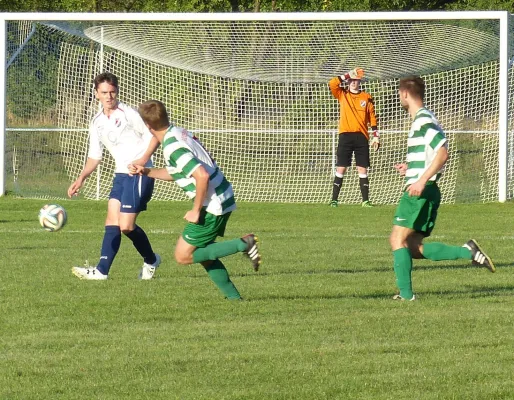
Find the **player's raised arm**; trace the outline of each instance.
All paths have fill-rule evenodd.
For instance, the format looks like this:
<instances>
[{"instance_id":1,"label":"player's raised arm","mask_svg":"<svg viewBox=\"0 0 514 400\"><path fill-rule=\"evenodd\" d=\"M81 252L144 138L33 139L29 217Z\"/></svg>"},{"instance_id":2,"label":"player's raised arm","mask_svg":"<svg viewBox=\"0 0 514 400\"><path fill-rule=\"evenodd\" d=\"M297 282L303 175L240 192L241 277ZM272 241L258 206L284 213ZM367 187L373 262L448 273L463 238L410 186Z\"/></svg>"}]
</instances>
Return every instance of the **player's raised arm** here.
<instances>
[{"instance_id":1,"label":"player's raised arm","mask_svg":"<svg viewBox=\"0 0 514 400\"><path fill-rule=\"evenodd\" d=\"M347 81L349 79L362 79L364 76L364 70L361 68L356 68L342 75L332 78L328 83L329 88L333 96L338 100L343 90L340 86L343 81Z\"/></svg>"}]
</instances>

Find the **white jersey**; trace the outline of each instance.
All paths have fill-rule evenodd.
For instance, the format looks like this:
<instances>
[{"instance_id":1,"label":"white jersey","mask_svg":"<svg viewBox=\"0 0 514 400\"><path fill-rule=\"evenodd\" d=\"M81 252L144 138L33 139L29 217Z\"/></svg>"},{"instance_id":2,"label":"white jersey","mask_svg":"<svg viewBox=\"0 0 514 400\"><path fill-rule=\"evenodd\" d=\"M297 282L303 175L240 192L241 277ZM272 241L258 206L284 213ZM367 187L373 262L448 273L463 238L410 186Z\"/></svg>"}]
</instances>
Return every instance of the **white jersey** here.
<instances>
[{"instance_id":1,"label":"white jersey","mask_svg":"<svg viewBox=\"0 0 514 400\"><path fill-rule=\"evenodd\" d=\"M89 148L88 157L93 159L102 160L102 152L104 147L109 151L115 161L115 173L129 173L128 168L129 164L143 156L147 149L152 138L152 135L144 123L138 112L132 108L120 102L119 101L118 107L109 117L104 114L103 110L96 114L91 122L89 130ZM153 166L151 159L145 166L149 168Z\"/></svg>"}]
</instances>

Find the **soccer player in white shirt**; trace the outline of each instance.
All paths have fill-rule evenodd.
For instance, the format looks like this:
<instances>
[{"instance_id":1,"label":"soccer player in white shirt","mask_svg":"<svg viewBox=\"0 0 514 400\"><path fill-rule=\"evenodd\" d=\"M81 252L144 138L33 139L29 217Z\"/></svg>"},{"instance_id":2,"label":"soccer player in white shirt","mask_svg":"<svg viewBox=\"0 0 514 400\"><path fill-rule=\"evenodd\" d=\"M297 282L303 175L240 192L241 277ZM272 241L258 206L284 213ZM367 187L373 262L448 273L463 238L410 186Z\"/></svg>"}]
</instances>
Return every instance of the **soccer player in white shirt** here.
<instances>
[{"instance_id":1,"label":"soccer player in white shirt","mask_svg":"<svg viewBox=\"0 0 514 400\"><path fill-rule=\"evenodd\" d=\"M424 244L423 239L429 236L434 228L441 197L437 182L443 173L444 166L448 158L447 140L443 131L433 114L424 107L425 83L420 77L411 76L400 80L398 93L401 105L410 115L413 121L407 140L407 154L406 163L395 166L399 173L405 177L404 191L394 215L392 232L389 239L393 254L396 283L400 293L392 297L396 300L416 300L412 288L412 259L429 259L434 261L464 259L471 260L473 265L484 267L495 273L495 267L490 257L486 255L473 238L462 246L455 246L434 242Z\"/></svg>"},{"instance_id":2,"label":"soccer player in white shirt","mask_svg":"<svg viewBox=\"0 0 514 400\"><path fill-rule=\"evenodd\" d=\"M143 229L135 223L140 211L145 211L153 193L154 179L142 176L129 176L128 165L134 163L149 166L153 166L151 157L160 143L151 135L137 111L118 101L119 86L117 77L111 73L101 73L94 79L95 94L102 106L102 110L91 121L89 132L89 147L88 158L82 171L76 180L69 186L68 193L69 198L77 195L84 182L95 170L101 161L103 148L107 149L115 160L115 174L111 191L109 196L105 230L99 263L94 268L72 267L72 273L81 279L94 280L102 280L107 279L111 266L120 247L122 233L132 241L135 248L143 258L144 262L139 278L147 280L152 278L160 262L160 256L154 252L147 236Z\"/></svg>"}]
</instances>

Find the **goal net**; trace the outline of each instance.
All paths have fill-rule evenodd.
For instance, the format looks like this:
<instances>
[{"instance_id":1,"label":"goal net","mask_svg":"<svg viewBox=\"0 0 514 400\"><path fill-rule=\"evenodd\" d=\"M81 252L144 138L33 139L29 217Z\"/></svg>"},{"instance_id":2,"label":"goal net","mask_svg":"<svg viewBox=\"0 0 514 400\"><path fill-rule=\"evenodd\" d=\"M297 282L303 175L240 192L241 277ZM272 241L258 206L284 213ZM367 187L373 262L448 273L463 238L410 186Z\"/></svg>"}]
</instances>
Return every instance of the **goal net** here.
<instances>
[{"instance_id":1,"label":"goal net","mask_svg":"<svg viewBox=\"0 0 514 400\"><path fill-rule=\"evenodd\" d=\"M449 140L450 159L440 185L445 203L498 201L502 145L500 127L500 24L498 19L406 20L348 20L345 13L332 20L206 21L8 21L7 26L7 75L5 165L7 190L23 197L64 198L69 184L79 175L87 156L89 122L98 109L92 86L93 77L104 70L117 74L120 82L120 100L134 107L147 99L159 99L167 105L174 123L196 133L201 139L233 184L238 201L329 203L335 165L339 106L327 87L328 80L358 66L367 72L362 87L374 97L382 148L372 156L369 173L371 201L378 204L396 204L401 193L402 180L392 167L405 159L407 134L411 121L399 103L397 93L398 79L409 74L422 75L427 85L426 104L437 116ZM114 164L108 153L101 166L87 181L81 193L90 199L106 199L110 189ZM512 97L509 96L506 180L507 198L512 198L514 144L512 140ZM345 176L341 194L343 203L359 203L361 199L356 169L353 165ZM183 193L170 183L156 182L155 200L185 200ZM160 148L154 158L158 166L163 166ZM512 88L514 76L508 67L508 87Z\"/></svg>"}]
</instances>

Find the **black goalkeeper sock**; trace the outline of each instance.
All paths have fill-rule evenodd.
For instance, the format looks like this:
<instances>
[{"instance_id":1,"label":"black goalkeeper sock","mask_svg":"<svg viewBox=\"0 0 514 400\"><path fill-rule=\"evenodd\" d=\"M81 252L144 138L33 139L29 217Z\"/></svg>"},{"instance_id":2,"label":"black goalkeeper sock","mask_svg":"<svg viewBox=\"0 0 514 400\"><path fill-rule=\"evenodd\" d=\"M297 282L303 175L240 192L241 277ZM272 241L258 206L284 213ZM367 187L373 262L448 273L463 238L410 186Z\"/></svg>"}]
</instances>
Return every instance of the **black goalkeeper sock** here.
<instances>
[{"instance_id":1,"label":"black goalkeeper sock","mask_svg":"<svg viewBox=\"0 0 514 400\"><path fill-rule=\"evenodd\" d=\"M369 181L368 177L364 177L366 178L359 178L360 189L361 191L363 202L368 201L369 201Z\"/></svg>"},{"instance_id":2,"label":"black goalkeeper sock","mask_svg":"<svg viewBox=\"0 0 514 400\"><path fill-rule=\"evenodd\" d=\"M344 177L339 177L335 176L333 184L332 201L337 201L339 196L342 184L343 178Z\"/></svg>"}]
</instances>

